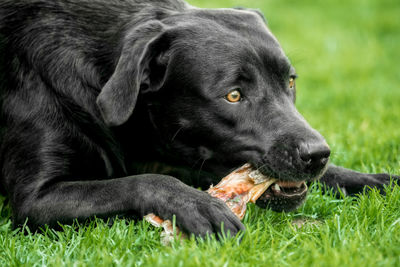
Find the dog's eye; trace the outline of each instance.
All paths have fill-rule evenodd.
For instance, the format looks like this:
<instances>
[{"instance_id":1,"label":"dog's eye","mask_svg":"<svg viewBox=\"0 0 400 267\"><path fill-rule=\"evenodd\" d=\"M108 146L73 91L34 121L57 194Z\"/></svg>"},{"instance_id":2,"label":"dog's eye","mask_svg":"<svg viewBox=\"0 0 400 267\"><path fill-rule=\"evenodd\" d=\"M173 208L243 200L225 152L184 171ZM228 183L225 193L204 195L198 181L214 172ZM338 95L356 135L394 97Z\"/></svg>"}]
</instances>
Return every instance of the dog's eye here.
<instances>
[{"instance_id":1,"label":"dog's eye","mask_svg":"<svg viewBox=\"0 0 400 267\"><path fill-rule=\"evenodd\" d=\"M295 83L295 77L290 77L289 82L289 87L290 89L294 89Z\"/></svg>"},{"instance_id":2,"label":"dog's eye","mask_svg":"<svg viewBox=\"0 0 400 267\"><path fill-rule=\"evenodd\" d=\"M242 99L241 94L238 90L234 90L232 91L228 94L226 95L226 99L230 102L234 103L238 102Z\"/></svg>"}]
</instances>

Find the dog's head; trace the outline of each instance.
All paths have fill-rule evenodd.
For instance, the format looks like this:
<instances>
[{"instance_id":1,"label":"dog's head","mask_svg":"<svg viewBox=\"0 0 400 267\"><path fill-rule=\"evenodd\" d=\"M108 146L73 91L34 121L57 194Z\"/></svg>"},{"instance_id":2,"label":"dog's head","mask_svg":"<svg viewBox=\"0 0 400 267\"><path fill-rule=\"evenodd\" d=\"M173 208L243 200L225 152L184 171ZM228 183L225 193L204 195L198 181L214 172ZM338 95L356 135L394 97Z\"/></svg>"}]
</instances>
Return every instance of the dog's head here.
<instances>
[{"instance_id":1,"label":"dog's head","mask_svg":"<svg viewBox=\"0 0 400 267\"><path fill-rule=\"evenodd\" d=\"M159 137L163 140L164 152L173 155L189 166L196 165L220 178L244 163L250 162L264 174L279 179L281 187L275 185L266 192L259 203L268 203L274 210L289 210L299 205L304 198L307 190L303 182L316 179L322 175L327 166L330 150L323 137L307 123L295 108L296 88L295 84L296 72L276 39L267 27L261 15L254 11L229 9L217 10L193 9L184 14L169 15L161 21L151 21L127 33L119 60L114 73L104 87L97 101L105 121L112 126L121 125L131 116L138 96L146 101L149 117Z\"/></svg>"}]
</instances>

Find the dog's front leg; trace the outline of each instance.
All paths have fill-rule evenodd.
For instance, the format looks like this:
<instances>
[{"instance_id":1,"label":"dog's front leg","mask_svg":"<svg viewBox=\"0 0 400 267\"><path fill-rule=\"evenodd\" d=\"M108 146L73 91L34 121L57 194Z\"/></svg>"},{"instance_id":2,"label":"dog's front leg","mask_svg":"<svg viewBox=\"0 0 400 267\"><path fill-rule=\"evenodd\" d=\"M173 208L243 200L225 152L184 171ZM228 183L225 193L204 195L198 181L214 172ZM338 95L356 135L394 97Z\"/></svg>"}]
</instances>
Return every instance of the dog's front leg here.
<instances>
[{"instance_id":1,"label":"dog's front leg","mask_svg":"<svg viewBox=\"0 0 400 267\"><path fill-rule=\"evenodd\" d=\"M17 190L14 194L13 200L19 199L14 205L16 223L23 223L28 217L28 225L35 227L46 225L54 226L58 223L71 223L74 219L83 220L95 216L104 218L117 215L130 215L143 216L149 213L154 213L165 219L171 219L176 214L177 225L188 232L200 236L210 233L216 233L221 232L221 223L224 223L224 231L229 231L233 235L244 228L242 224L222 201L211 197L206 193L195 189L184 184L173 177L153 174L147 174L108 180L90 181L71 181L59 182L35 194L26 195L20 200L24 193Z\"/></svg>"},{"instance_id":2,"label":"dog's front leg","mask_svg":"<svg viewBox=\"0 0 400 267\"><path fill-rule=\"evenodd\" d=\"M26 127L11 131L4 136L0 159L2 166L3 183L8 193L13 210L13 218L16 225L23 224L28 218L28 225L34 228L45 225L55 226L59 223L71 223L74 219L83 220L96 216L104 218L117 215L142 216L153 213L164 219L171 219L175 214L177 224L181 229L199 236L203 236L207 233L217 233L222 231L221 223L223 223L225 232L229 231L233 235L245 228L241 222L221 200L212 197L206 193L191 187L170 176L155 174L145 174L112 179L95 180L90 174L102 169L101 162L92 160L98 155L92 150L80 146L81 150L74 149L72 141L62 142L62 138L55 133L43 135L39 129Z\"/></svg>"},{"instance_id":3,"label":"dog's front leg","mask_svg":"<svg viewBox=\"0 0 400 267\"><path fill-rule=\"evenodd\" d=\"M326 172L322 177L320 181L328 187L333 189L337 193L339 188L345 195L352 195L363 192L364 189L375 188L379 189L383 194L384 185L389 185L391 177L395 181L399 181L400 176L391 175L387 174L367 174L358 172L341 167L336 166L331 164Z\"/></svg>"}]
</instances>

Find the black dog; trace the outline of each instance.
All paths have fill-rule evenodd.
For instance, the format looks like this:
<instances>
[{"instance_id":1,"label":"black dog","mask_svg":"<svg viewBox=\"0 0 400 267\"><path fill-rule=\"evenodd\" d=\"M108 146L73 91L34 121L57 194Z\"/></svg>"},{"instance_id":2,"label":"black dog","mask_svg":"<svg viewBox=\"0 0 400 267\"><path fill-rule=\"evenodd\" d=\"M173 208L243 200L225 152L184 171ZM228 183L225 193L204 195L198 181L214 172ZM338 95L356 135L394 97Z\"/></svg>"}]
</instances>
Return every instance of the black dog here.
<instances>
[{"instance_id":1,"label":"black dog","mask_svg":"<svg viewBox=\"0 0 400 267\"><path fill-rule=\"evenodd\" d=\"M33 228L45 224L69 223L75 219L83 220L92 216L105 217L119 215L139 217L152 212L166 219L176 215L178 225L188 232L198 235L221 232L221 222L233 235L244 227L223 202L185 184L207 187L243 163L250 162L263 173L302 187L279 190L275 186L266 192L258 204L277 210L287 210L298 206L307 192L302 182L319 178L330 187L341 189L349 194L360 192L366 186L382 187L389 182L389 175L363 174L332 166L327 167L330 151L322 136L308 125L295 108L295 72L277 41L266 26L261 14L257 11L228 9L213 10L195 8L179 0L142 1L76 0L4 0L0 2L1 66L3 75L1 88L1 183L10 199L16 225L27 220Z\"/></svg>"}]
</instances>

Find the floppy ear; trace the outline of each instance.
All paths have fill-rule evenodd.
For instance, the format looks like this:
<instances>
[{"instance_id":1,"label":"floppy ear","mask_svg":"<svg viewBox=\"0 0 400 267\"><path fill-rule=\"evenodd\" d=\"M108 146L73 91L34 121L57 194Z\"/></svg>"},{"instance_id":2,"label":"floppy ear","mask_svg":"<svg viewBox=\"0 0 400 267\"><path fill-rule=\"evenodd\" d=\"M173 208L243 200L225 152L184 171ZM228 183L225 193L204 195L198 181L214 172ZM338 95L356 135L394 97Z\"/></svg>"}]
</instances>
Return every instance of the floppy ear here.
<instances>
[{"instance_id":1,"label":"floppy ear","mask_svg":"<svg viewBox=\"0 0 400 267\"><path fill-rule=\"evenodd\" d=\"M157 78L158 82L150 82L149 72L148 68L151 60L159 54L166 45L161 42L162 36L165 31L165 27L160 21L151 21L129 32L125 37L119 60L113 74L102 89L96 101L102 116L105 122L108 126L117 126L123 124L128 120L134 109L141 85L144 83L148 87L157 87L161 86L162 79ZM148 88L154 90L157 88Z\"/></svg>"}]
</instances>

